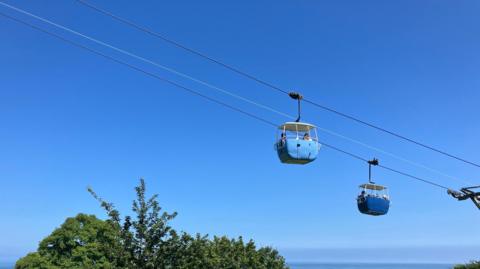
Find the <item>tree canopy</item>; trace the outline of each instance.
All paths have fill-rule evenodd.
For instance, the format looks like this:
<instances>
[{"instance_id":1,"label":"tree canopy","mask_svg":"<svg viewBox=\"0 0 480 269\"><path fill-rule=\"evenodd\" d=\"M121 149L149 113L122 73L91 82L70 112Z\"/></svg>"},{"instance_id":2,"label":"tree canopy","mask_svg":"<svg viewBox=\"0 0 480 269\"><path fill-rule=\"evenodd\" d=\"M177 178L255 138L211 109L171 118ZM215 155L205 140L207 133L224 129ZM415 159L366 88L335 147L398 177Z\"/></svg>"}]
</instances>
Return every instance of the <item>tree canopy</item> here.
<instances>
[{"instance_id":1,"label":"tree canopy","mask_svg":"<svg viewBox=\"0 0 480 269\"><path fill-rule=\"evenodd\" d=\"M115 230L106 222L98 219L93 215L79 214L75 217L69 218L62 224L60 228L55 229L52 234L47 237L40 242L37 252L29 254L17 262L16 267L17 269L29 268L114 268L112 262L115 258L115 249L120 249L120 245L117 239L118 236Z\"/></svg>"},{"instance_id":2,"label":"tree canopy","mask_svg":"<svg viewBox=\"0 0 480 269\"><path fill-rule=\"evenodd\" d=\"M472 262L468 264L457 265L453 268L456 269L480 269L480 261L472 261Z\"/></svg>"},{"instance_id":3,"label":"tree canopy","mask_svg":"<svg viewBox=\"0 0 480 269\"><path fill-rule=\"evenodd\" d=\"M224 236L192 235L174 230L168 223L177 216L176 212L171 214L162 210L155 195L147 199L145 195L145 183L142 178L139 185L135 189L137 198L133 201L132 209L135 215L122 217L112 204L101 199L92 189L88 190L107 212L108 220L101 220L92 215L80 214L72 218L67 218L65 222L50 235L41 241L37 251L29 254L17 261L15 268L20 269L38 268L43 269L72 268L129 268L187 269L194 268L217 269L284 269L288 268L283 257L275 250L269 247L258 248L252 240L244 241L242 237L231 239Z\"/></svg>"}]
</instances>

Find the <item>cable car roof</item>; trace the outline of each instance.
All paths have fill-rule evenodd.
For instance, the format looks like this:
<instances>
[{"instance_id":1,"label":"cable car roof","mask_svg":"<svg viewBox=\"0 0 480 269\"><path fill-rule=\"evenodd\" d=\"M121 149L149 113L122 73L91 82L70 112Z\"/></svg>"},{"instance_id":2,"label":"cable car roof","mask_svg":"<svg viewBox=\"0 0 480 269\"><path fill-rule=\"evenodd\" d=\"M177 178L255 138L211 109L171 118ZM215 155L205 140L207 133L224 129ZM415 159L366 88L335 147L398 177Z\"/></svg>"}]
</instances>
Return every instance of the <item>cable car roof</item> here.
<instances>
[{"instance_id":1,"label":"cable car roof","mask_svg":"<svg viewBox=\"0 0 480 269\"><path fill-rule=\"evenodd\" d=\"M308 123L298 122L287 122L278 127L278 129L282 130L293 131L302 131L302 132L311 130L312 129L316 128L317 127L313 125Z\"/></svg>"},{"instance_id":2,"label":"cable car roof","mask_svg":"<svg viewBox=\"0 0 480 269\"><path fill-rule=\"evenodd\" d=\"M363 184L359 186L360 188L365 189L381 191L382 190L386 189L388 188L381 185L372 184L366 183L368 184Z\"/></svg>"}]
</instances>

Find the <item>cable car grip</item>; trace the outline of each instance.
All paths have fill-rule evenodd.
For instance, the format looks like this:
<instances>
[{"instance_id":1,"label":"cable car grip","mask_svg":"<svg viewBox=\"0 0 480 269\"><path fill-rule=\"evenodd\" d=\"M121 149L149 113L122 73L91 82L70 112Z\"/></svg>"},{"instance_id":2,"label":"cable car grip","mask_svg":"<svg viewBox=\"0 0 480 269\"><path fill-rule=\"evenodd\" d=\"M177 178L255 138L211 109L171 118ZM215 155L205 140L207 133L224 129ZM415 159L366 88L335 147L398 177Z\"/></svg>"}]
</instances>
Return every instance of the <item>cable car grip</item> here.
<instances>
[{"instance_id":1,"label":"cable car grip","mask_svg":"<svg viewBox=\"0 0 480 269\"><path fill-rule=\"evenodd\" d=\"M303 98L303 97L300 93L296 92L290 92L288 95L293 99L294 99L298 101L298 116L296 120L296 122L299 122L301 117L301 101Z\"/></svg>"},{"instance_id":2,"label":"cable car grip","mask_svg":"<svg viewBox=\"0 0 480 269\"><path fill-rule=\"evenodd\" d=\"M371 179L371 167L372 165L377 166L379 163L378 159L374 158L374 159L368 161L369 167L369 183L374 184L375 184Z\"/></svg>"}]
</instances>

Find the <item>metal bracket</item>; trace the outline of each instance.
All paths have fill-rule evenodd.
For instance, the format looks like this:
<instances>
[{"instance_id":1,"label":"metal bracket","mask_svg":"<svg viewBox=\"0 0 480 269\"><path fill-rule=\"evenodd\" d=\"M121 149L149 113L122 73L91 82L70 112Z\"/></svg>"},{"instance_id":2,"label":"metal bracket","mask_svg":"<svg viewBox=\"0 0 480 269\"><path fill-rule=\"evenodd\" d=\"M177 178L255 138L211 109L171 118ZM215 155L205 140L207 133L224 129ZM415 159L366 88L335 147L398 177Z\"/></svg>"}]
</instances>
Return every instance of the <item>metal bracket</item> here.
<instances>
[{"instance_id":1,"label":"metal bracket","mask_svg":"<svg viewBox=\"0 0 480 269\"><path fill-rule=\"evenodd\" d=\"M476 192L471 190L473 189L480 188L480 186L475 186L471 187L466 187L459 190L461 191L455 191L450 189L446 192L450 195L460 201L471 199L474 204L480 209L480 192Z\"/></svg>"},{"instance_id":2,"label":"metal bracket","mask_svg":"<svg viewBox=\"0 0 480 269\"><path fill-rule=\"evenodd\" d=\"M296 120L296 122L299 122L301 117L301 101L303 98L303 97L300 93L296 92L290 92L289 95L292 99L294 99L298 101L298 116Z\"/></svg>"},{"instance_id":3,"label":"metal bracket","mask_svg":"<svg viewBox=\"0 0 480 269\"><path fill-rule=\"evenodd\" d=\"M370 184L374 184L376 183L372 181L371 178L371 166L374 165L372 166L377 166L379 163L378 159L374 158L374 159L368 161L369 167L369 182Z\"/></svg>"}]
</instances>

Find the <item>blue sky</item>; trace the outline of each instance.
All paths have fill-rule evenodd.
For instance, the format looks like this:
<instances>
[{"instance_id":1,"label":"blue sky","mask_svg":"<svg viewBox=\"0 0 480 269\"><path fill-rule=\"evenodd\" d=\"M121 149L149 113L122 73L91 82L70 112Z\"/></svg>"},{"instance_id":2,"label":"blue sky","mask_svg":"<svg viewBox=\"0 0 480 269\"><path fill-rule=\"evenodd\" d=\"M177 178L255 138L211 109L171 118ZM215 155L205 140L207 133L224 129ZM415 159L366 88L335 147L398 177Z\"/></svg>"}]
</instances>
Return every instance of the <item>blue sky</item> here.
<instances>
[{"instance_id":1,"label":"blue sky","mask_svg":"<svg viewBox=\"0 0 480 269\"><path fill-rule=\"evenodd\" d=\"M357 212L355 201L357 186L367 180L367 166L324 147L315 163L304 166L280 165L273 148L275 130L268 126L74 47L1 17L0 40L0 168L2 221L0 225L0 260L11 260L35 249L38 242L68 217L83 212L105 217L98 205L85 190L90 185L104 198L115 203L122 212L129 212L138 178L145 177L149 193L158 193L165 210L180 212L173 224L178 230L253 238L261 245L271 245L285 250L288 259L329 260L339 256L314 253L308 257L298 256L298 250L311 249L343 250L366 248L440 248L437 253L449 253L448 262L465 260L465 249L480 249L474 239L480 236L474 224L480 221L479 211L469 202L456 202L442 190L378 169L373 170L375 179L391 188L392 204L390 213L383 217L366 217ZM479 146L480 54L479 3L475 1L432 1L242 1L237 3L222 1L176 1L164 2L98 1L94 3L284 88L298 90L311 99L477 162ZM73 1L5 1L11 4L61 24L290 114L295 114L295 104L287 97L96 13ZM312 107L304 105L304 120L474 183L480 182L477 169L424 150ZM220 94L200 85L139 62L1 7L0 11L23 19L109 54L120 58L280 124L287 119ZM443 177L325 133L320 133L321 139L367 158L378 157L382 163L455 188L463 186L464 182ZM422 255L410 252L412 261L422 261ZM402 260L403 254L390 260Z\"/></svg>"}]
</instances>

